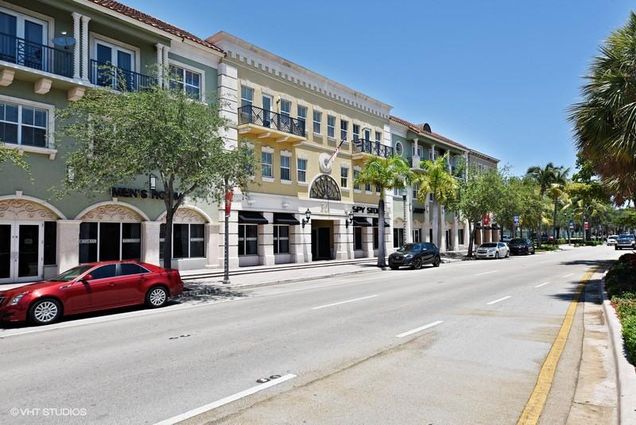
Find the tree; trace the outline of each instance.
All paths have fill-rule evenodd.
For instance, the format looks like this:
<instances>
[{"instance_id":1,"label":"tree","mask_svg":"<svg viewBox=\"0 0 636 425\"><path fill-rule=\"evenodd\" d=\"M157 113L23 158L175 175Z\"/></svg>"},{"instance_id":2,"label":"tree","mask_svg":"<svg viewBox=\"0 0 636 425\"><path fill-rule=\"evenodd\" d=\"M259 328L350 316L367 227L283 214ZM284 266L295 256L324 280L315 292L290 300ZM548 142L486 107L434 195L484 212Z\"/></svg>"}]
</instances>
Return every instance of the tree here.
<instances>
[{"instance_id":1,"label":"tree","mask_svg":"<svg viewBox=\"0 0 636 425\"><path fill-rule=\"evenodd\" d=\"M386 253L385 232L385 190L400 189L411 183L413 176L411 169L403 158L395 156L387 158L375 157L369 158L365 163L356 180L356 184L368 184L380 188L380 197L378 205L378 242L379 240L377 266L382 268L386 267L386 261L385 257Z\"/></svg>"},{"instance_id":2,"label":"tree","mask_svg":"<svg viewBox=\"0 0 636 425\"><path fill-rule=\"evenodd\" d=\"M560 169L550 162L543 167L537 166L529 167L526 173L526 176L536 181L539 186L539 194L543 197L557 180L556 172ZM541 245L541 237L543 221L539 224L539 231L538 244ZM555 193L551 193L552 196Z\"/></svg>"},{"instance_id":3,"label":"tree","mask_svg":"<svg viewBox=\"0 0 636 425\"><path fill-rule=\"evenodd\" d=\"M447 154L434 160L425 160L421 161L421 166L422 172L416 174L414 181L418 186L417 199L421 202L426 202L428 194L431 193L437 204L437 214L438 218L437 223L438 228L436 244L441 250L441 231L445 218L443 215L442 206L453 203L455 199L458 186L458 180L450 173L448 162L449 158Z\"/></svg>"},{"instance_id":4,"label":"tree","mask_svg":"<svg viewBox=\"0 0 636 425\"><path fill-rule=\"evenodd\" d=\"M468 256L472 256L475 236L474 223L480 221L484 215L499 210L503 191L503 183L500 172L496 170L479 171L475 169L469 169L467 180L461 180L458 182L456 200L455 205L461 216L469 221L469 237Z\"/></svg>"},{"instance_id":5,"label":"tree","mask_svg":"<svg viewBox=\"0 0 636 425\"><path fill-rule=\"evenodd\" d=\"M503 175L503 191L500 196L499 207L495 212L498 223L505 228L507 227L513 230L513 235L515 226L514 219L515 216L519 217L519 226L536 230L541 224L543 208L539 185L534 180L527 177L520 177Z\"/></svg>"},{"instance_id":6,"label":"tree","mask_svg":"<svg viewBox=\"0 0 636 425\"><path fill-rule=\"evenodd\" d=\"M560 201L567 201L567 193L565 189L568 180L567 176L569 172L569 168L558 167L553 170L552 181L548 189L548 193L553 202L554 207L553 212L553 218L552 222L553 228L553 235L556 241L557 237L557 218L558 206Z\"/></svg>"},{"instance_id":7,"label":"tree","mask_svg":"<svg viewBox=\"0 0 636 425\"><path fill-rule=\"evenodd\" d=\"M219 201L225 192L227 181L244 186L250 166L240 164L243 153L232 154L225 151L223 142L218 130L225 126L225 121L219 117L217 106L195 101L182 91L166 89L155 86L143 91L127 92L117 92L101 89L89 90L81 100L69 104L59 115L62 124L61 132L72 141L72 151L67 158L67 165L71 171L62 191L103 192L103 187L110 187L145 175L156 174L165 194L163 200L166 212L166 225L164 251L164 267L171 268L172 225L175 214L186 198ZM240 178L228 179L227 170L230 166Z\"/></svg>"},{"instance_id":8,"label":"tree","mask_svg":"<svg viewBox=\"0 0 636 425\"><path fill-rule=\"evenodd\" d=\"M629 200L634 201L636 197L636 81L633 76L636 62L636 14L632 11L626 24L613 32L601 47L599 55L594 59L582 89L582 100L571 107L569 118L573 125L575 139L580 155L591 163L593 168L601 177L606 186L612 190L616 203L620 205Z\"/></svg>"}]
</instances>

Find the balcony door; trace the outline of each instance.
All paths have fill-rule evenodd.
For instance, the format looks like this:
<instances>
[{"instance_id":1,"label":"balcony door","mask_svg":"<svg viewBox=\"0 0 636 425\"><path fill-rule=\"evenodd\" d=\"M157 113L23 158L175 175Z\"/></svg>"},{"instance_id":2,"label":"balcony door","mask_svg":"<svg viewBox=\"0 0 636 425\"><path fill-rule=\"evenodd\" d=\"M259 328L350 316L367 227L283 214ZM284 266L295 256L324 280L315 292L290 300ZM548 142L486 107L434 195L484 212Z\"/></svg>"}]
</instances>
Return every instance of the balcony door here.
<instances>
[{"instance_id":1,"label":"balcony door","mask_svg":"<svg viewBox=\"0 0 636 425\"><path fill-rule=\"evenodd\" d=\"M0 60L6 61L26 66L30 68L45 70L42 65L46 63L44 59L44 47L47 43L47 26L46 22L19 14L5 9L0 9Z\"/></svg>"},{"instance_id":2,"label":"balcony door","mask_svg":"<svg viewBox=\"0 0 636 425\"><path fill-rule=\"evenodd\" d=\"M95 78L93 82L98 85L103 86L111 86L115 89L132 89L134 84L133 74L135 70L134 67L134 52L102 41L95 41L95 62L93 65Z\"/></svg>"},{"instance_id":3,"label":"balcony door","mask_svg":"<svg viewBox=\"0 0 636 425\"><path fill-rule=\"evenodd\" d=\"M263 120L263 127L271 127L272 113L273 98L268 95L263 95L262 98Z\"/></svg>"}]
</instances>

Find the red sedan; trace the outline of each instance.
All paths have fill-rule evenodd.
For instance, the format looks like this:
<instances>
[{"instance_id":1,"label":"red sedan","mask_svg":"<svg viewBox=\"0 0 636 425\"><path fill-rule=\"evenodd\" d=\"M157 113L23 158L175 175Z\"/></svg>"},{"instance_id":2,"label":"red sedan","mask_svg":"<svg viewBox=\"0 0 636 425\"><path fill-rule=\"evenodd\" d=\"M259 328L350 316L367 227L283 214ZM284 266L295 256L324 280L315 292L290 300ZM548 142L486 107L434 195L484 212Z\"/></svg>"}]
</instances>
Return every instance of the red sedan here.
<instances>
[{"instance_id":1,"label":"red sedan","mask_svg":"<svg viewBox=\"0 0 636 425\"><path fill-rule=\"evenodd\" d=\"M183 290L183 283L178 271L165 269L150 264L132 261L112 261L79 265L51 279L0 292L0 321L18 322L29 321L36 325L48 324L58 320L63 316L142 304L155 308L165 305L170 298L180 295Z\"/></svg>"}]
</instances>

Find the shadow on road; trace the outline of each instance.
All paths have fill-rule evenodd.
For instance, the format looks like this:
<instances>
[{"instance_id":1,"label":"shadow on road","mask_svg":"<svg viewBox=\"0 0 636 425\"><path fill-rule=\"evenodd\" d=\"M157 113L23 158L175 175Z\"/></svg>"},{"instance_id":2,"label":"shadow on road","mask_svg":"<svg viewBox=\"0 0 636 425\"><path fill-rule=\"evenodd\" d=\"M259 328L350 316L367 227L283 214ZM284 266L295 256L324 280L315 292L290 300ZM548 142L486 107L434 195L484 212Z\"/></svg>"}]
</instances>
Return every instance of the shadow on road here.
<instances>
[{"instance_id":1,"label":"shadow on road","mask_svg":"<svg viewBox=\"0 0 636 425\"><path fill-rule=\"evenodd\" d=\"M562 300L567 301L573 301L578 294L578 282L572 282L570 287L568 288L567 292L563 292L551 295L551 297ZM592 279L587 282L585 286L592 286L597 287L600 285L601 279ZM598 304L602 303L598 297L594 297L590 299L581 298L580 301L591 302Z\"/></svg>"},{"instance_id":2,"label":"shadow on road","mask_svg":"<svg viewBox=\"0 0 636 425\"><path fill-rule=\"evenodd\" d=\"M609 267L614 261L608 260L588 259L590 260L577 260L571 261L561 262L561 265L580 265L595 266L602 269Z\"/></svg>"}]
</instances>

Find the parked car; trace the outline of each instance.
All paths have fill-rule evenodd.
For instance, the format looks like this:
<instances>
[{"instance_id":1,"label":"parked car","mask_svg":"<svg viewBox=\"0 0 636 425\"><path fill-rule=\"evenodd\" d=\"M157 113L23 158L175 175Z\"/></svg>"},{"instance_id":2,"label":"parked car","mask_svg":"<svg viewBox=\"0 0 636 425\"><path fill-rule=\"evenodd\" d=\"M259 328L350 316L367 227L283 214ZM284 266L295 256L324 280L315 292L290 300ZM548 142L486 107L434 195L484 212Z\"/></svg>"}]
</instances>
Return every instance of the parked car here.
<instances>
[{"instance_id":1,"label":"parked car","mask_svg":"<svg viewBox=\"0 0 636 425\"><path fill-rule=\"evenodd\" d=\"M402 266L408 266L414 269L420 269L425 264L431 264L435 267L439 267L441 260L437 246L431 243L409 243L411 244L406 244L389 256L389 267L394 270L395 270Z\"/></svg>"},{"instance_id":2,"label":"parked car","mask_svg":"<svg viewBox=\"0 0 636 425\"><path fill-rule=\"evenodd\" d=\"M611 235L607 237L607 241L606 242L608 246L615 245L616 245L617 241L619 236L617 235Z\"/></svg>"},{"instance_id":3,"label":"parked car","mask_svg":"<svg viewBox=\"0 0 636 425\"><path fill-rule=\"evenodd\" d=\"M507 235L503 235L501 239L501 243L502 242L509 244L513 239L511 236Z\"/></svg>"},{"instance_id":4,"label":"parked car","mask_svg":"<svg viewBox=\"0 0 636 425\"><path fill-rule=\"evenodd\" d=\"M624 249L632 249L636 248L636 239L634 235L628 234L623 234L618 237L617 242L615 245L615 250Z\"/></svg>"},{"instance_id":5,"label":"parked car","mask_svg":"<svg viewBox=\"0 0 636 425\"><path fill-rule=\"evenodd\" d=\"M516 255L527 254L525 255L531 254L535 254L535 248L533 243L531 240L523 238L516 238L511 240L508 244L510 250L510 254Z\"/></svg>"},{"instance_id":6,"label":"parked car","mask_svg":"<svg viewBox=\"0 0 636 425\"><path fill-rule=\"evenodd\" d=\"M149 307L155 308L164 306L170 298L180 295L183 290L183 283L177 270L164 269L153 265L134 261L112 261L80 265L64 272L51 279L30 284L0 292L0 321L19 322L28 321L37 325L53 323L64 316L128 306L145 304Z\"/></svg>"},{"instance_id":7,"label":"parked car","mask_svg":"<svg viewBox=\"0 0 636 425\"><path fill-rule=\"evenodd\" d=\"M510 250L506 244L502 242L494 242L492 243L485 243L480 245L477 249L475 255L477 259L484 258L493 258L497 259L502 258L506 258L510 255Z\"/></svg>"}]
</instances>

